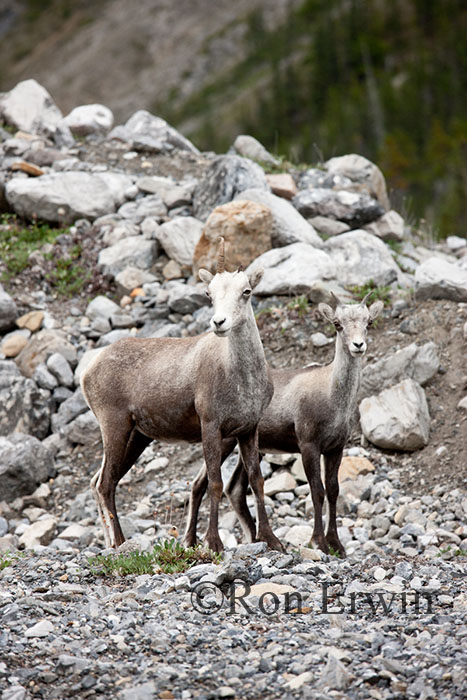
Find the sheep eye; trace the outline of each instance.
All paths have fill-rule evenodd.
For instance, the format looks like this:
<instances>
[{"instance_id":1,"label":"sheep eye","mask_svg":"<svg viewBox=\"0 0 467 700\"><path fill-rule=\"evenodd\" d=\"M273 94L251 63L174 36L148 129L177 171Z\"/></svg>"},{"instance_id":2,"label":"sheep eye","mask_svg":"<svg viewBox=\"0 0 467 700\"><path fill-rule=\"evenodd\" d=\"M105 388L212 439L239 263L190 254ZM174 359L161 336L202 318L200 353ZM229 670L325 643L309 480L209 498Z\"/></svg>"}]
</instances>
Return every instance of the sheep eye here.
<instances>
[{"instance_id":1,"label":"sheep eye","mask_svg":"<svg viewBox=\"0 0 467 700\"><path fill-rule=\"evenodd\" d=\"M373 325L373 320L371 319L369 319L367 323L368 328L369 327Z\"/></svg>"},{"instance_id":2,"label":"sheep eye","mask_svg":"<svg viewBox=\"0 0 467 700\"><path fill-rule=\"evenodd\" d=\"M211 301L211 296L208 290L205 290L205 293L209 300L210 299Z\"/></svg>"},{"instance_id":3,"label":"sheep eye","mask_svg":"<svg viewBox=\"0 0 467 700\"><path fill-rule=\"evenodd\" d=\"M243 296L247 297L251 295L251 289L245 289L243 292Z\"/></svg>"},{"instance_id":4,"label":"sheep eye","mask_svg":"<svg viewBox=\"0 0 467 700\"><path fill-rule=\"evenodd\" d=\"M342 326L340 322L338 321L334 321L335 330L340 331L342 330Z\"/></svg>"}]
</instances>

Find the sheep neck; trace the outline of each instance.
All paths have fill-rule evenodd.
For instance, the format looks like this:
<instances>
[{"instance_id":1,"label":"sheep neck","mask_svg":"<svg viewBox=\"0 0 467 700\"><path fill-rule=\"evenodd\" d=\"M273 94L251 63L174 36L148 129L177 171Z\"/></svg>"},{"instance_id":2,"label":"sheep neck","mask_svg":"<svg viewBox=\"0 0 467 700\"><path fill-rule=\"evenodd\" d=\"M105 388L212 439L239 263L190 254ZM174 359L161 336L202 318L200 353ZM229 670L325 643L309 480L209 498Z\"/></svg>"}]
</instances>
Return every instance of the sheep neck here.
<instances>
[{"instance_id":1,"label":"sheep neck","mask_svg":"<svg viewBox=\"0 0 467 700\"><path fill-rule=\"evenodd\" d=\"M228 337L229 345L229 358L231 370L235 372L239 384L250 386L251 385L257 385L265 382L267 377L267 369L264 351L260 336L252 310L250 309L247 319L237 327L233 328Z\"/></svg>"},{"instance_id":2,"label":"sheep neck","mask_svg":"<svg viewBox=\"0 0 467 700\"><path fill-rule=\"evenodd\" d=\"M332 364L331 387L331 397L336 408L340 411L347 413L352 410L354 405L359 386L361 367L361 358L352 356L345 348L339 333L336 340L336 347L334 359Z\"/></svg>"}]
</instances>

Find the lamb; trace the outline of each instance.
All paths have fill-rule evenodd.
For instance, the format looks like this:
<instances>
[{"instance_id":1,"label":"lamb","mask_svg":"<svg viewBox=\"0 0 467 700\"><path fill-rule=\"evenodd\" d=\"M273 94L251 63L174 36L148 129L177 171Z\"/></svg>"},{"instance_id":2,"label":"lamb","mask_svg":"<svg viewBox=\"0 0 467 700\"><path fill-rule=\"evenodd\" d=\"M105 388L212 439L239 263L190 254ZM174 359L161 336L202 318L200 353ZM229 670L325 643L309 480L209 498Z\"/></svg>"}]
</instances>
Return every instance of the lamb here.
<instances>
[{"instance_id":1,"label":"lamb","mask_svg":"<svg viewBox=\"0 0 467 700\"><path fill-rule=\"evenodd\" d=\"M366 341L367 329L381 312L384 304L377 300L367 309L368 294L360 304L343 304L334 296L335 308L323 303L317 307L322 316L333 324L337 332L335 355L332 362L325 366L310 366L303 369L273 369L274 395L259 424L259 450L267 452L301 453L304 467L311 491L314 509L314 525L312 540L323 552L328 553L330 547L344 557L345 550L338 536L336 520L336 503L339 491L338 474L344 447L348 439L355 410L361 370L361 361L367 347ZM246 502L248 479L240 457L238 463L226 488L226 492L247 537L254 540L254 523ZM194 481L191 495L188 527L191 533L196 531L197 512L206 488L206 472L204 466ZM323 526L322 511L325 493L329 504L328 528L325 536ZM235 448L232 440L224 440L223 451L226 457ZM326 491L321 480L320 455L324 458Z\"/></svg>"},{"instance_id":2,"label":"lamb","mask_svg":"<svg viewBox=\"0 0 467 700\"><path fill-rule=\"evenodd\" d=\"M152 440L202 442L210 493L210 516L206 539L207 547L219 553L223 548L218 529L218 506L222 493L221 464L224 457L223 440L230 439L237 443L256 499L258 528L257 537L275 549L282 549L282 545L274 535L267 519L257 445L257 426L259 419L272 397L273 386L251 305L251 293L262 277L264 271L258 270L249 275L240 270L230 273L225 270L224 242L221 238L216 275L201 269L198 276L208 285L207 293L215 306L211 323L212 331L196 337L151 339L129 338L123 339L104 349L84 372L81 381L83 393L101 428L104 451L103 464L91 481L103 527L106 546L118 547L125 539L119 523L115 502L115 492L117 484Z\"/></svg>"}]
</instances>

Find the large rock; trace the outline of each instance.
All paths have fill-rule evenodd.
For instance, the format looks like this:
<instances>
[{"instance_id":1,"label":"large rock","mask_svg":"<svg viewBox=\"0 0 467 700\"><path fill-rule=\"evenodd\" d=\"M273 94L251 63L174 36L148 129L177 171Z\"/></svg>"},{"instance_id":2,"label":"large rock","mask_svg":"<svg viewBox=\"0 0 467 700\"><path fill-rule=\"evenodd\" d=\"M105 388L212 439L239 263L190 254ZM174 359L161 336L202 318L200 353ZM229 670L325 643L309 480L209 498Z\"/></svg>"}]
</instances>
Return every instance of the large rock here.
<instances>
[{"instance_id":1,"label":"large rock","mask_svg":"<svg viewBox=\"0 0 467 700\"><path fill-rule=\"evenodd\" d=\"M18 433L5 437L0 437L0 479L2 500L11 501L18 497L32 493L40 483L44 482L54 475L55 469L52 455L39 440L32 436Z\"/></svg>"},{"instance_id":2,"label":"large rock","mask_svg":"<svg viewBox=\"0 0 467 700\"><path fill-rule=\"evenodd\" d=\"M71 443L77 444L90 445L100 440L101 436L100 428L97 420L93 413L90 410L79 415L64 427L63 433Z\"/></svg>"},{"instance_id":3,"label":"large rock","mask_svg":"<svg viewBox=\"0 0 467 700\"><path fill-rule=\"evenodd\" d=\"M372 281L377 285L386 285L396 280L405 285L405 276L399 268L386 245L380 240L366 231L360 230L354 230L326 240L324 248L336 266L336 277L343 286L362 286Z\"/></svg>"},{"instance_id":4,"label":"large rock","mask_svg":"<svg viewBox=\"0 0 467 700\"><path fill-rule=\"evenodd\" d=\"M231 201L240 193L251 188L258 188L270 191L264 172L260 166L248 159L232 155L221 155L213 159L204 176L195 189L193 197L193 212L198 219L205 221L216 207Z\"/></svg>"},{"instance_id":5,"label":"large rock","mask_svg":"<svg viewBox=\"0 0 467 700\"><path fill-rule=\"evenodd\" d=\"M367 365L363 368L359 393L360 398L371 395L402 381L408 377L423 386L429 382L438 371L439 365L438 349L435 343L431 341L419 346L413 343L371 364Z\"/></svg>"},{"instance_id":6,"label":"large rock","mask_svg":"<svg viewBox=\"0 0 467 700\"><path fill-rule=\"evenodd\" d=\"M191 151L193 153L199 153L198 149L186 138L164 120L144 110L139 110L130 117L125 125L121 125L114 128L110 133L108 138L121 140L130 144L135 150L157 152L169 152L175 149Z\"/></svg>"},{"instance_id":7,"label":"large rock","mask_svg":"<svg viewBox=\"0 0 467 700\"><path fill-rule=\"evenodd\" d=\"M32 549L39 545L45 546L49 544L53 538L56 532L57 522L54 517L46 517L29 525L19 539L19 546L26 549ZM46 636L45 632L48 630L51 631L52 625L49 621L42 621L49 624L43 630L39 623L25 633L27 637L37 637Z\"/></svg>"},{"instance_id":8,"label":"large rock","mask_svg":"<svg viewBox=\"0 0 467 700\"><path fill-rule=\"evenodd\" d=\"M231 202L217 207L210 215L195 249L193 259L195 272L202 267L214 272L216 267L219 236L223 236L225 240L226 261L227 269L234 269L241 265L245 267L263 253L271 248L271 239L272 217L270 209L266 206L254 202L241 200Z\"/></svg>"},{"instance_id":9,"label":"large rock","mask_svg":"<svg viewBox=\"0 0 467 700\"><path fill-rule=\"evenodd\" d=\"M114 117L112 111L107 107L101 104L89 104L76 107L63 119L63 123L67 126L74 135L82 137L91 134L106 134L113 127Z\"/></svg>"},{"instance_id":10,"label":"large rock","mask_svg":"<svg viewBox=\"0 0 467 700\"><path fill-rule=\"evenodd\" d=\"M15 303L11 296L4 290L0 283L0 333L10 329L14 324L15 319L17 316L17 308Z\"/></svg>"},{"instance_id":11,"label":"large rock","mask_svg":"<svg viewBox=\"0 0 467 700\"><path fill-rule=\"evenodd\" d=\"M9 204L17 214L28 219L40 219L51 222L62 223L71 223L80 218L93 219L115 211L125 200L125 193L133 182L127 175L107 172L99 173L90 173L78 171L67 171L47 174L36 178L13 178L5 186L6 196Z\"/></svg>"},{"instance_id":12,"label":"large rock","mask_svg":"<svg viewBox=\"0 0 467 700\"><path fill-rule=\"evenodd\" d=\"M375 396L363 399L359 406L362 431L366 438L376 446L387 449L414 451L428 444L430 417L424 391L419 384L412 379L405 380Z\"/></svg>"},{"instance_id":13,"label":"large rock","mask_svg":"<svg viewBox=\"0 0 467 700\"><path fill-rule=\"evenodd\" d=\"M263 278L255 290L255 294L266 296L281 294L291 295L309 293L317 280L330 279L336 277L336 267L331 258L326 252L303 243L295 243L288 246L273 249L265 253L255 260L247 270L247 274L260 267L265 269Z\"/></svg>"},{"instance_id":14,"label":"large rock","mask_svg":"<svg viewBox=\"0 0 467 700\"><path fill-rule=\"evenodd\" d=\"M323 165L327 172L334 175L339 175L350 179L354 190L366 192L378 201L385 210L389 209L389 201L384 177L380 169L373 163L361 155L352 154L332 158Z\"/></svg>"},{"instance_id":15,"label":"large rock","mask_svg":"<svg viewBox=\"0 0 467 700\"><path fill-rule=\"evenodd\" d=\"M463 269L460 265L453 264L441 258L435 257L431 257L420 265L415 272L415 289L417 297L423 299L429 298L434 299L447 299L458 302L467 302L467 269Z\"/></svg>"},{"instance_id":16,"label":"large rock","mask_svg":"<svg viewBox=\"0 0 467 700\"><path fill-rule=\"evenodd\" d=\"M264 189L255 188L246 190L237 195L236 199L253 201L268 207L271 211L273 222L270 235L271 239L271 243L273 247L280 247L297 242L303 242L318 247L322 247L322 241L311 224L300 214L290 202L269 192Z\"/></svg>"},{"instance_id":17,"label":"large rock","mask_svg":"<svg viewBox=\"0 0 467 700\"><path fill-rule=\"evenodd\" d=\"M384 209L376 200L365 193L351 192L347 190L334 190L326 188L313 188L299 191L293 200L293 204L303 216L308 218L322 216L342 221L354 228L360 227L375 220L384 214Z\"/></svg>"},{"instance_id":18,"label":"large rock","mask_svg":"<svg viewBox=\"0 0 467 700\"><path fill-rule=\"evenodd\" d=\"M193 217L176 217L158 227L154 235L170 259L174 260L181 265L192 266L194 253L203 230L203 224L197 219Z\"/></svg>"},{"instance_id":19,"label":"large rock","mask_svg":"<svg viewBox=\"0 0 467 700\"><path fill-rule=\"evenodd\" d=\"M63 121L63 115L54 102L48 91L33 79L29 79L18 83L11 91L0 96L0 115L5 122L24 132L42 134L54 139L58 145L71 145L75 142L68 127Z\"/></svg>"},{"instance_id":20,"label":"large rock","mask_svg":"<svg viewBox=\"0 0 467 700\"><path fill-rule=\"evenodd\" d=\"M157 245L155 241L146 239L140 236L133 236L123 239L111 246L100 251L98 258L98 265L103 269L104 273L115 277L120 272L129 265L145 270L149 269L155 261L157 254Z\"/></svg>"},{"instance_id":21,"label":"large rock","mask_svg":"<svg viewBox=\"0 0 467 700\"><path fill-rule=\"evenodd\" d=\"M5 436L15 432L27 433L41 439L47 435L50 423L51 407L50 393L38 387L34 381L23 376L13 361L0 361L0 435Z\"/></svg>"},{"instance_id":22,"label":"large rock","mask_svg":"<svg viewBox=\"0 0 467 700\"><path fill-rule=\"evenodd\" d=\"M390 241L401 242L404 238L404 220L396 211L390 210L377 220L365 226L365 230L372 234L377 236L385 241Z\"/></svg>"},{"instance_id":23,"label":"large rock","mask_svg":"<svg viewBox=\"0 0 467 700\"><path fill-rule=\"evenodd\" d=\"M52 330L42 330L31 337L26 346L16 358L15 362L25 377L32 377L38 364L46 362L49 356L56 352L62 354L73 367L76 363L77 355L75 347L67 340L63 332Z\"/></svg>"},{"instance_id":24,"label":"large rock","mask_svg":"<svg viewBox=\"0 0 467 700\"><path fill-rule=\"evenodd\" d=\"M249 158L257 162L264 163L270 165L278 165L279 161L271 154L267 150L257 139L249 135L238 135L233 144L233 149L241 156Z\"/></svg>"},{"instance_id":25,"label":"large rock","mask_svg":"<svg viewBox=\"0 0 467 700\"><path fill-rule=\"evenodd\" d=\"M154 194L139 198L135 201L125 203L119 208L118 213L123 219L130 219L132 223L140 224L145 219L148 217L161 218L167 214L167 208L158 194Z\"/></svg>"}]
</instances>

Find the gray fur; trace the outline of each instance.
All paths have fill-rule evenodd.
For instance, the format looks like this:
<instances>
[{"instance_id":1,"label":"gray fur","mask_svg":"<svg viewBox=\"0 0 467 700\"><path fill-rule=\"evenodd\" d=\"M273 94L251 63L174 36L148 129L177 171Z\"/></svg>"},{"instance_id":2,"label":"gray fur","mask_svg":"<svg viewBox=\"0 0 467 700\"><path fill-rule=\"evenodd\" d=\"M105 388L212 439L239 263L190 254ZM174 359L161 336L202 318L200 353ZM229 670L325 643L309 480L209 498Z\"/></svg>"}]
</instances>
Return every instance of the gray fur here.
<instances>
[{"instance_id":1,"label":"gray fur","mask_svg":"<svg viewBox=\"0 0 467 700\"><path fill-rule=\"evenodd\" d=\"M91 482L102 520L107 546L118 546L124 541L115 506L115 490L118 483L151 440L202 442L207 467L211 500L210 520L206 540L212 550L221 551L222 545L218 532L218 503L223 491L220 472L223 440L231 438L238 442L256 496L258 519L258 538L265 539L271 547L282 548L269 525L264 507L263 482L260 472L257 445L257 424L272 395L273 387L251 305L251 282L244 272L210 274L203 270L200 277L210 283L208 289L214 305L214 331L194 338L124 339L104 349L85 372L81 381L83 392L100 425L104 449L103 465Z\"/></svg>"},{"instance_id":2,"label":"gray fur","mask_svg":"<svg viewBox=\"0 0 467 700\"><path fill-rule=\"evenodd\" d=\"M318 367L314 366L299 370L285 369L272 370L274 395L259 424L259 449L265 452L301 452L304 466L311 490L315 516L312 540L326 553L330 546L345 556L345 551L338 537L336 522L336 503L339 489L337 475L344 447L350 435L361 371L361 359L366 350L367 327L381 312L383 305L378 301L367 308L364 302L357 305L343 305L336 299L336 310L325 304L319 304L319 312L337 327L335 358L331 364ZM251 538L254 531L254 524L246 504L247 478L240 459L226 490L246 535ZM190 514L194 520L206 486L206 475L203 467L193 485ZM328 530L325 537L322 520L322 510L325 493L320 474L320 455L324 456L326 493L329 504ZM234 449L233 441L225 442L224 449L226 456Z\"/></svg>"}]
</instances>

